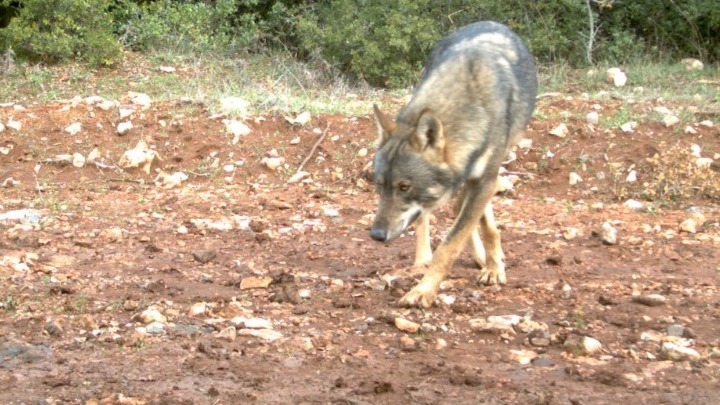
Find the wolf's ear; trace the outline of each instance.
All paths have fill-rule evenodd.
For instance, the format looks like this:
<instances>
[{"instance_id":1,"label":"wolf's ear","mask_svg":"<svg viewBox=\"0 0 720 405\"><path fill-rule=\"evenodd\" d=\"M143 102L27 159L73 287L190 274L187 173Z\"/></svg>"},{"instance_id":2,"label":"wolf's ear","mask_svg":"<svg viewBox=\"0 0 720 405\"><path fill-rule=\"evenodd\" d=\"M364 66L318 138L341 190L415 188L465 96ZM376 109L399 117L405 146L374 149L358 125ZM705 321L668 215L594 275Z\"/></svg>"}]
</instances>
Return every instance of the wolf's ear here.
<instances>
[{"instance_id":1,"label":"wolf's ear","mask_svg":"<svg viewBox=\"0 0 720 405\"><path fill-rule=\"evenodd\" d=\"M373 107L375 115L378 134L378 147L381 147L389 138L391 134L396 128L396 122L381 111L379 107L375 104L373 104Z\"/></svg>"},{"instance_id":2,"label":"wolf's ear","mask_svg":"<svg viewBox=\"0 0 720 405\"><path fill-rule=\"evenodd\" d=\"M422 152L429 148L440 151L444 148L444 137L442 124L433 111L426 109L420 116L417 123L415 132L409 140L409 144L418 152Z\"/></svg>"}]
</instances>

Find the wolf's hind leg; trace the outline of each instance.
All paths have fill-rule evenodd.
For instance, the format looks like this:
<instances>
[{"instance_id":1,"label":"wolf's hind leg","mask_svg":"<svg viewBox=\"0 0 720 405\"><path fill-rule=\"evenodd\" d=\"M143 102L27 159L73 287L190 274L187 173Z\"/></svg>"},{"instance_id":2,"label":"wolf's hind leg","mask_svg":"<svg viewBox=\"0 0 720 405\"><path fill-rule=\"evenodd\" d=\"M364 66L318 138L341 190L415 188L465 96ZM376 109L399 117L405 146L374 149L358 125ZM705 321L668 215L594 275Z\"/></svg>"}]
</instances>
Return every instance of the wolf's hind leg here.
<instances>
[{"instance_id":1,"label":"wolf's hind leg","mask_svg":"<svg viewBox=\"0 0 720 405\"><path fill-rule=\"evenodd\" d=\"M504 254L501 247L501 240L500 233L497 227L493 212L492 205L489 201L484 210L484 214L480 221L480 227L482 234L482 240L486 255L486 260L485 265L478 278L479 283L490 285L506 283L506 278L504 260Z\"/></svg>"}]
</instances>

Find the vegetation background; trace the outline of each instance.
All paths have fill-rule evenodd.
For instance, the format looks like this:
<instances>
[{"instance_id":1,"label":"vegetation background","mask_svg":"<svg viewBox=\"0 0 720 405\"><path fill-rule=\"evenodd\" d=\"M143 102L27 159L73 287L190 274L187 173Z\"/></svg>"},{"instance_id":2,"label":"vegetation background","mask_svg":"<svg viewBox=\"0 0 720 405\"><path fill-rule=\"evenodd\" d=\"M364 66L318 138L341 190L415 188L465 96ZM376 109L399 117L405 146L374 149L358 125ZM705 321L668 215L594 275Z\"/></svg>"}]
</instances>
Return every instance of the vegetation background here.
<instances>
[{"instance_id":1,"label":"vegetation background","mask_svg":"<svg viewBox=\"0 0 720 405\"><path fill-rule=\"evenodd\" d=\"M118 65L130 52L152 55L191 55L204 58L274 58L276 54L306 64L312 72L321 72L324 77L339 77L374 87L398 88L410 85L415 80L428 53L438 39L460 26L479 20L495 20L507 24L525 38L539 63L583 67L600 64L665 63L692 56L708 64L720 61L720 9L716 0L448 0L439 2L431 0L134 0L0 0L0 51L5 52L5 65L23 62L50 64L78 61L93 68Z\"/></svg>"}]
</instances>

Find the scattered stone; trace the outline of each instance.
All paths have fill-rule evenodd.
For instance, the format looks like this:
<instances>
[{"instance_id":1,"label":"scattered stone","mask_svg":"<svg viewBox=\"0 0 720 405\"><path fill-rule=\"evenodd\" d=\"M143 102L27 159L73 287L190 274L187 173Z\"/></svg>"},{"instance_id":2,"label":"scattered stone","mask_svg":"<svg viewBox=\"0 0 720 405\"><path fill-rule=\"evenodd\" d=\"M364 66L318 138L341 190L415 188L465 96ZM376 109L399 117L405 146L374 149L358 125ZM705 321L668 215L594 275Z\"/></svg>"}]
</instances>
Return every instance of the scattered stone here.
<instances>
[{"instance_id":1,"label":"scattered stone","mask_svg":"<svg viewBox=\"0 0 720 405\"><path fill-rule=\"evenodd\" d=\"M419 348L419 343L414 339L409 336L405 335L402 335L399 339L400 346L401 350L408 352L417 351Z\"/></svg>"},{"instance_id":2,"label":"scattered stone","mask_svg":"<svg viewBox=\"0 0 720 405\"><path fill-rule=\"evenodd\" d=\"M61 336L64 332L64 327L63 329L62 321L57 319L50 319L46 324L44 329L49 335L54 336Z\"/></svg>"},{"instance_id":3,"label":"scattered stone","mask_svg":"<svg viewBox=\"0 0 720 405\"><path fill-rule=\"evenodd\" d=\"M269 169L273 171L274 171L285 163L285 158L281 157L263 157L260 163Z\"/></svg>"},{"instance_id":4,"label":"scattered stone","mask_svg":"<svg viewBox=\"0 0 720 405\"><path fill-rule=\"evenodd\" d=\"M236 326L242 329L273 329L273 325L271 321L263 318L252 317L250 318L246 318L242 316L239 316L232 319L231 322Z\"/></svg>"},{"instance_id":5,"label":"scattered stone","mask_svg":"<svg viewBox=\"0 0 720 405\"><path fill-rule=\"evenodd\" d=\"M700 354L694 349L688 347L684 347L676 344L672 342L664 342L661 349L661 353L663 357L669 360L676 361L697 360L701 358Z\"/></svg>"},{"instance_id":6,"label":"scattered stone","mask_svg":"<svg viewBox=\"0 0 720 405\"><path fill-rule=\"evenodd\" d=\"M145 326L145 332L149 334L160 334L164 332L165 328L165 327L164 323L160 322L151 322L151 323Z\"/></svg>"},{"instance_id":7,"label":"scattered stone","mask_svg":"<svg viewBox=\"0 0 720 405\"><path fill-rule=\"evenodd\" d=\"M542 330L532 330L528 335L528 339L529 343L533 346L540 347L546 347L550 345L552 341L551 336L548 331Z\"/></svg>"},{"instance_id":8,"label":"scattered stone","mask_svg":"<svg viewBox=\"0 0 720 405\"><path fill-rule=\"evenodd\" d=\"M120 120L124 120L128 118L134 113L135 109L133 108L119 108L118 112Z\"/></svg>"},{"instance_id":9,"label":"scattered stone","mask_svg":"<svg viewBox=\"0 0 720 405\"><path fill-rule=\"evenodd\" d=\"M625 182L632 183L637 181L637 171L633 170L631 170L626 178Z\"/></svg>"},{"instance_id":10,"label":"scattered stone","mask_svg":"<svg viewBox=\"0 0 720 405\"><path fill-rule=\"evenodd\" d=\"M140 140L134 148L126 151L125 152L118 163L121 168L133 168L142 167L142 170L147 174L149 174L152 163L159 157L156 151L149 148L147 144L144 140Z\"/></svg>"},{"instance_id":11,"label":"scattered stone","mask_svg":"<svg viewBox=\"0 0 720 405\"><path fill-rule=\"evenodd\" d=\"M127 134L133 127L133 125L131 121L123 121L125 122L120 122L117 126L116 133L120 136Z\"/></svg>"},{"instance_id":12,"label":"scattered stone","mask_svg":"<svg viewBox=\"0 0 720 405\"><path fill-rule=\"evenodd\" d=\"M279 339L283 337L282 333L273 330L267 329L241 329L236 333L243 336L251 336L259 338L266 341L271 342Z\"/></svg>"},{"instance_id":13,"label":"scattered stone","mask_svg":"<svg viewBox=\"0 0 720 405\"><path fill-rule=\"evenodd\" d=\"M668 299L664 296L659 294L648 294L646 295L637 295L632 297L632 302L652 307L664 305Z\"/></svg>"},{"instance_id":14,"label":"scattered stone","mask_svg":"<svg viewBox=\"0 0 720 405\"><path fill-rule=\"evenodd\" d=\"M611 297L604 295L600 295L598 299L598 302L602 305L609 306L618 305L619 301L612 297Z\"/></svg>"},{"instance_id":15,"label":"scattered stone","mask_svg":"<svg viewBox=\"0 0 720 405\"><path fill-rule=\"evenodd\" d=\"M599 234L600 238L603 244L610 245L615 245L617 242L617 231L610 222L606 222L602 224L601 229Z\"/></svg>"},{"instance_id":16,"label":"scattered stone","mask_svg":"<svg viewBox=\"0 0 720 405\"><path fill-rule=\"evenodd\" d=\"M505 339L510 339L517 334L514 329L512 324L507 323L503 322L492 322L482 319L471 319L469 322L470 328L473 332L480 333L486 333L490 334L497 335Z\"/></svg>"},{"instance_id":17,"label":"scattered stone","mask_svg":"<svg viewBox=\"0 0 720 405\"><path fill-rule=\"evenodd\" d=\"M576 355L590 355L595 353L602 349L602 344L598 340L588 336L581 336L573 334L567 337L563 345L569 353Z\"/></svg>"},{"instance_id":18,"label":"scattered stone","mask_svg":"<svg viewBox=\"0 0 720 405\"><path fill-rule=\"evenodd\" d=\"M685 58L680 61L682 65L687 69L685 70L702 70L704 67L704 63L699 60L695 58Z\"/></svg>"},{"instance_id":19,"label":"scattered stone","mask_svg":"<svg viewBox=\"0 0 720 405\"><path fill-rule=\"evenodd\" d=\"M698 168L702 169L706 169L711 167L713 165L714 161L712 158L702 157L695 159L695 164Z\"/></svg>"},{"instance_id":20,"label":"scattered stone","mask_svg":"<svg viewBox=\"0 0 720 405\"><path fill-rule=\"evenodd\" d=\"M689 233L693 233L693 234L697 232L697 221L693 218L687 218L681 222L679 226L680 230Z\"/></svg>"},{"instance_id":21,"label":"scattered stone","mask_svg":"<svg viewBox=\"0 0 720 405\"><path fill-rule=\"evenodd\" d=\"M71 124L63 130L71 135L75 135L78 133L82 130L82 126L80 122L76 122Z\"/></svg>"},{"instance_id":22,"label":"scattered stone","mask_svg":"<svg viewBox=\"0 0 720 405\"><path fill-rule=\"evenodd\" d=\"M176 72L176 68L171 66L164 66L162 65L158 68L160 72L165 73L172 73Z\"/></svg>"},{"instance_id":23,"label":"scattered stone","mask_svg":"<svg viewBox=\"0 0 720 405\"><path fill-rule=\"evenodd\" d=\"M570 172L569 175L569 184L572 186L574 186L583 181L581 177L575 172Z\"/></svg>"},{"instance_id":24,"label":"scattered stone","mask_svg":"<svg viewBox=\"0 0 720 405\"><path fill-rule=\"evenodd\" d=\"M611 83L616 87L622 87L626 85L627 81L627 75L619 68L615 67L607 70L606 73L606 80Z\"/></svg>"},{"instance_id":25,"label":"scattered stone","mask_svg":"<svg viewBox=\"0 0 720 405\"><path fill-rule=\"evenodd\" d=\"M586 114L586 120L589 124L593 125L597 125L599 122L599 115L597 111L593 111Z\"/></svg>"},{"instance_id":26,"label":"scattered stone","mask_svg":"<svg viewBox=\"0 0 720 405\"><path fill-rule=\"evenodd\" d=\"M550 131L549 130L549 134L560 138L564 138L568 136L569 130L566 124L562 123Z\"/></svg>"},{"instance_id":27,"label":"scattered stone","mask_svg":"<svg viewBox=\"0 0 720 405\"><path fill-rule=\"evenodd\" d=\"M525 365L529 364L538 357L538 353L533 351L527 350L509 350L509 356L510 360L517 363L521 365Z\"/></svg>"},{"instance_id":28,"label":"scattered stone","mask_svg":"<svg viewBox=\"0 0 720 405\"><path fill-rule=\"evenodd\" d=\"M697 134L697 130L692 126L691 125L687 125L684 130L684 133L689 134Z\"/></svg>"},{"instance_id":29,"label":"scattered stone","mask_svg":"<svg viewBox=\"0 0 720 405\"><path fill-rule=\"evenodd\" d=\"M622 124L620 127L621 131L625 133L630 133L634 131L637 125L637 123L633 121Z\"/></svg>"},{"instance_id":30,"label":"scattered stone","mask_svg":"<svg viewBox=\"0 0 720 405\"><path fill-rule=\"evenodd\" d=\"M150 306L149 308L134 317L133 316L134 320L146 325L150 324L154 322L165 323L167 322L167 318L154 306Z\"/></svg>"},{"instance_id":31,"label":"scattered stone","mask_svg":"<svg viewBox=\"0 0 720 405\"><path fill-rule=\"evenodd\" d=\"M192 317L200 315L205 314L205 313L207 309L207 304L204 302L199 302L192 305L188 312L188 316Z\"/></svg>"},{"instance_id":32,"label":"scattered stone","mask_svg":"<svg viewBox=\"0 0 720 405\"><path fill-rule=\"evenodd\" d=\"M20 121L16 121L13 117L10 117L7 122L6 126L11 129L15 131L20 131L22 128L22 124Z\"/></svg>"},{"instance_id":33,"label":"scattered stone","mask_svg":"<svg viewBox=\"0 0 720 405\"><path fill-rule=\"evenodd\" d=\"M599 340L595 339L591 337L585 336L582 340L582 345L583 349L586 354L593 354L597 352L602 349L602 345Z\"/></svg>"},{"instance_id":34,"label":"scattered stone","mask_svg":"<svg viewBox=\"0 0 720 405\"><path fill-rule=\"evenodd\" d=\"M662 120L663 124L668 128L673 126L679 123L681 121L680 120L677 116L673 115L665 115Z\"/></svg>"},{"instance_id":35,"label":"scattered stone","mask_svg":"<svg viewBox=\"0 0 720 405\"><path fill-rule=\"evenodd\" d=\"M516 331L527 334L532 333L536 331L548 331L548 325L542 322L533 321L532 319L522 318L518 323L514 325Z\"/></svg>"},{"instance_id":36,"label":"scattered stone","mask_svg":"<svg viewBox=\"0 0 720 405\"><path fill-rule=\"evenodd\" d=\"M409 333L416 333L420 330L421 326L420 324L407 320L401 317L396 317L394 321L395 326L400 330Z\"/></svg>"},{"instance_id":37,"label":"scattered stone","mask_svg":"<svg viewBox=\"0 0 720 405\"><path fill-rule=\"evenodd\" d=\"M152 180L156 186L168 189L174 188L179 186L190 177L182 171L178 171L170 174L160 169L157 170L157 176Z\"/></svg>"},{"instance_id":38,"label":"scattered stone","mask_svg":"<svg viewBox=\"0 0 720 405\"><path fill-rule=\"evenodd\" d=\"M290 184L296 183L310 176L310 172L301 171L296 173L287 180L287 183Z\"/></svg>"},{"instance_id":39,"label":"scattered stone","mask_svg":"<svg viewBox=\"0 0 720 405\"><path fill-rule=\"evenodd\" d=\"M667 327L667 332L668 336L679 337L684 337L685 333L685 327L681 325L677 324L672 324Z\"/></svg>"},{"instance_id":40,"label":"scattered stone","mask_svg":"<svg viewBox=\"0 0 720 405\"><path fill-rule=\"evenodd\" d=\"M272 283L273 279L272 277L258 277L253 276L247 277L242 279L240 285L240 289L243 290L261 288L268 288L271 283Z\"/></svg>"},{"instance_id":41,"label":"scattered stone","mask_svg":"<svg viewBox=\"0 0 720 405\"><path fill-rule=\"evenodd\" d=\"M216 337L220 339L226 340L231 342L235 340L237 336L237 331L235 327L236 326L229 326L217 332Z\"/></svg>"},{"instance_id":42,"label":"scattered stone","mask_svg":"<svg viewBox=\"0 0 720 405\"><path fill-rule=\"evenodd\" d=\"M195 260L203 264L205 264L213 260L216 256L216 251L212 250L199 250L192 253L192 254Z\"/></svg>"},{"instance_id":43,"label":"scattered stone","mask_svg":"<svg viewBox=\"0 0 720 405\"><path fill-rule=\"evenodd\" d=\"M448 344L445 340L441 338L437 338L435 342L434 348L438 351L444 349L448 346Z\"/></svg>"},{"instance_id":44,"label":"scattered stone","mask_svg":"<svg viewBox=\"0 0 720 405\"><path fill-rule=\"evenodd\" d=\"M715 125L712 121L708 120L704 120L700 122L699 125L709 128L713 128Z\"/></svg>"},{"instance_id":45,"label":"scattered stone","mask_svg":"<svg viewBox=\"0 0 720 405\"><path fill-rule=\"evenodd\" d=\"M72 165L77 168L81 168L85 165L86 161L85 157L82 154L78 153L73 153L72 158Z\"/></svg>"},{"instance_id":46,"label":"scattered stone","mask_svg":"<svg viewBox=\"0 0 720 405\"><path fill-rule=\"evenodd\" d=\"M566 240L570 240L574 239L579 235L579 231L577 228L571 227L567 227L563 230L562 234L564 239Z\"/></svg>"},{"instance_id":47,"label":"scattered stone","mask_svg":"<svg viewBox=\"0 0 720 405\"><path fill-rule=\"evenodd\" d=\"M299 114L294 118L287 116L285 116L286 121L291 124L304 125L310 122L311 118L311 113L306 111Z\"/></svg>"},{"instance_id":48,"label":"scattered stone","mask_svg":"<svg viewBox=\"0 0 720 405\"><path fill-rule=\"evenodd\" d=\"M132 103L139 106L144 110L150 107L152 103L151 98L147 94L132 92L131 90L128 94Z\"/></svg>"},{"instance_id":49,"label":"scattered stone","mask_svg":"<svg viewBox=\"0 0 720 405\"><path fill-rule=\"evenodd\" d=\"M623 203L623 206L633 211L641 211L644 209L644 205L642 202L632 199L628 199L627 201Z\"/></svg>"}]
</instances>

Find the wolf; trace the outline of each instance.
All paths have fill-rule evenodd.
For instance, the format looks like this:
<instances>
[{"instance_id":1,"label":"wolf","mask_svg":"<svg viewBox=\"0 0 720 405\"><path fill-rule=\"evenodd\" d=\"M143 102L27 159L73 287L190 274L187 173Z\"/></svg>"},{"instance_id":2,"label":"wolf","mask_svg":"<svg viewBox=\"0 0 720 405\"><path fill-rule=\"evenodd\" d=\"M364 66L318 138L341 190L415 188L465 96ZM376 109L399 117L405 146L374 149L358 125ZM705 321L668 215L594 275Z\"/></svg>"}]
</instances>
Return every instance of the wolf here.
<instances>
[{"instance_id":1,"label":"wolf","mask_svg":"<svg viewBox=\"0 0 720 405\"><path fill-rule=\"evenodd\" d=\"M517 34L505 25L495 22L484 21L464 26L440 41L432 52L410 99L394 120L374 105L374 112L379 139L373 162L373 173L379 204L370 232L371 239L381 242L389 242L400 236L407 227L417 221L414 269L423 271L424 275L417 285L401 298L400 305L429 307L434 303L440 283L448 274L455 260L465 246L481 270L477 280L484 284L506 283L506 275L500 238L490 202L495 193L500 166L510 150L523 136L535 107L537 88L537 75L532 55ZM432 252L429 232L431 212L456 196L456 218L444 241Z\"/></svg>"}]
</instances>

